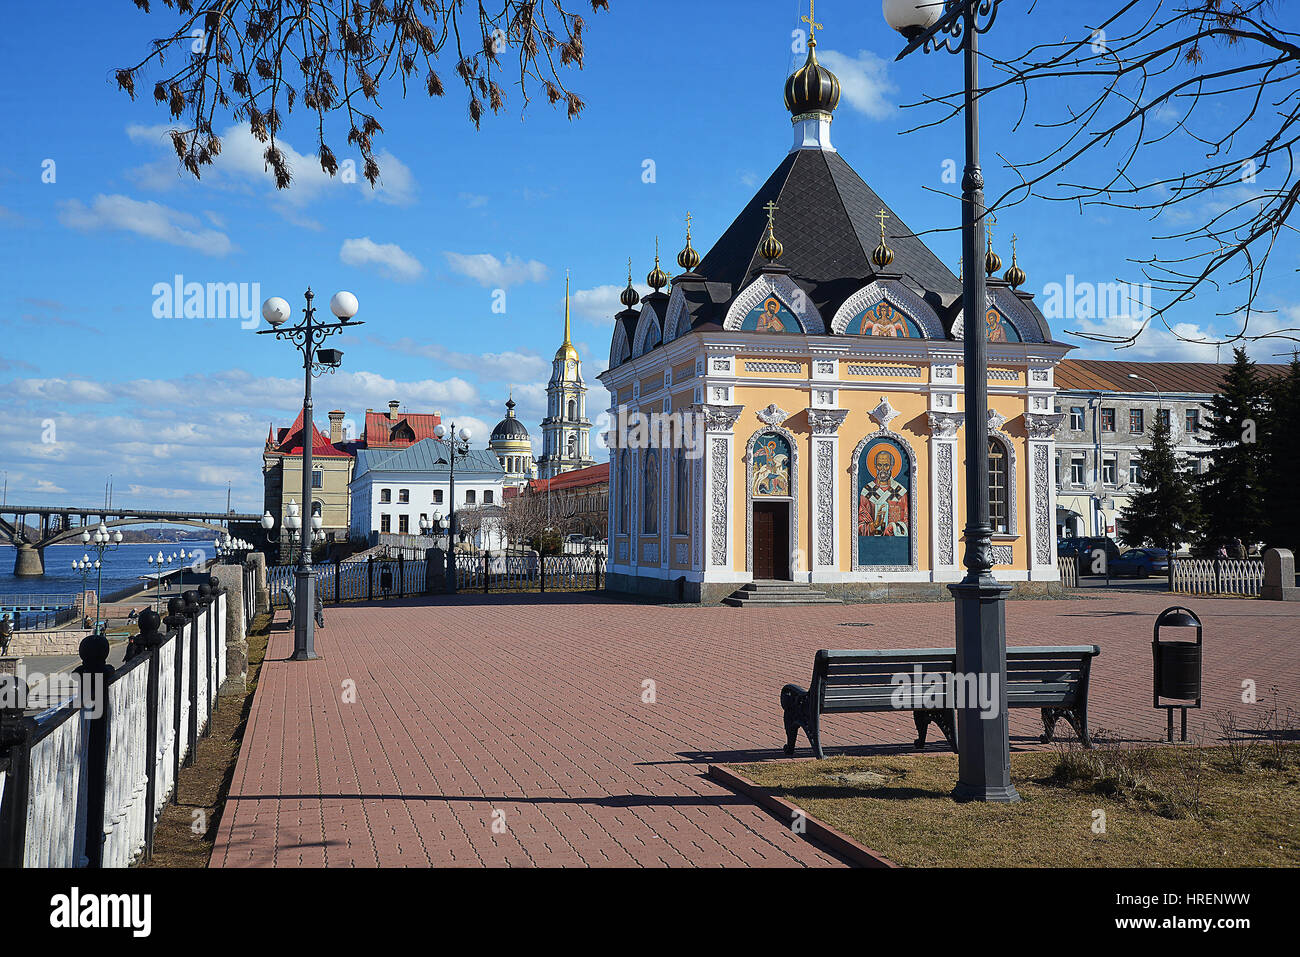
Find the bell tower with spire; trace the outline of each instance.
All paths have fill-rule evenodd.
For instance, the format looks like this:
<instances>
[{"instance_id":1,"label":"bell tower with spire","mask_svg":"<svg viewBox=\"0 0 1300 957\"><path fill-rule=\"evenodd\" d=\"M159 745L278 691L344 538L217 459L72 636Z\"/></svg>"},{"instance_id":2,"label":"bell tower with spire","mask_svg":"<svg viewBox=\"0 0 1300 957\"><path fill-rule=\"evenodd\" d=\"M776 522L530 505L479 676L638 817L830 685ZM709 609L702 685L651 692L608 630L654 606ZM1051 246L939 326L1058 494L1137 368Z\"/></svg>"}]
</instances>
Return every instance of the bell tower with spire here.
<instances>
[{"instance_id":1,"label":"bell tower with spire","mask_svg":"<svg viewBox=\"0 0 1300 957\"><path fill-rule=\"evenodd\" d=\"M569 280L566 274L564 339L553 360L553 371L547 387L548 404L547 415L542 421L543 439L543 454L538 462L539 478L550 478L561 473L595 464L590 451L591 422L586 417L586 399L587 387L581 376L581 360L571 340Z\"/></svg>"}]
</instances>

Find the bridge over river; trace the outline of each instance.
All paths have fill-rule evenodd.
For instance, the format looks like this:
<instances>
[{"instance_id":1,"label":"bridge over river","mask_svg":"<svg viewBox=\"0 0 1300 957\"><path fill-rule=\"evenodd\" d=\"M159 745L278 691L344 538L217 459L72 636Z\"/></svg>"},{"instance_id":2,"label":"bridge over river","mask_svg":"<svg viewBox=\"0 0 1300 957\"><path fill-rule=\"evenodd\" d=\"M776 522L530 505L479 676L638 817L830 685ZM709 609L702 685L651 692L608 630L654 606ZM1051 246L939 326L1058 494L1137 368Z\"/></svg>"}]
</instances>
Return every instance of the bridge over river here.
<instances>
[{"instance_id":1,"label":"bridge over river","mask_svg":"<svg viewBox=\"0 0 1300 957\"><path fill-rule=\"evenodd\" d=\"M261 515L235 512L209 512L193 510L161 510L97 506L86 508L32 505L6 505L0 506L0 540L13 545L16 551L14 575L20 577L38 577L44 574L44 550L48 545L79 539L83 530L103 523L109 527L159 523L181 525L251 537L248 533L257 528ZM234 526L249 526L248 532L235 531Z\"/></svg>"}]
</instances>

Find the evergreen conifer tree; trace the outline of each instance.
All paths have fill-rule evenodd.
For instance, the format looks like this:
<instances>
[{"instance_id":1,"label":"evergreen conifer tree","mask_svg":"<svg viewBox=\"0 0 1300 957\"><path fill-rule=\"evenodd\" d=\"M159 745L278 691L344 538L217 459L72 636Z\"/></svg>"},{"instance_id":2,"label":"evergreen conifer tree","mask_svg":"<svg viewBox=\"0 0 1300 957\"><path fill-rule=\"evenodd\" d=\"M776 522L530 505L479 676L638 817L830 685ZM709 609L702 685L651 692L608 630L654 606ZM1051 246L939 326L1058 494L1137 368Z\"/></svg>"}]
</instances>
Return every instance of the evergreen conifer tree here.
<instances>
[{"instance_id":1,"label":"evergreen conifer tree","mask_svg":"<svg viewBox=\"0 0 1300 957\"><path fill-rule=\"evenodd\" d=\"M1290 549L1300 555L1300 490L1297 486L1300 470L1296 468L1300 461L1300 357L1293 357L1286 375L1274 380L1269 387L1269 414L1264 439L1264 497L1267 504L1264 540L1269 545Z\"/></svg>"},{"instance_id":2,"label":"evergreen conifer tree","mask_svg":"<svg viewBox=\"0 0 1300 957\"><path fill-rule=\"evenodd\" d=\"M1172 443L1170 426L1158 416L1152 429L1151 446L1139 454L1143 488L1131 497L1121 516L1120 542L1129 547L1151 545L1175 551L1180 544L1189 541L1193 537L1197 516L1197 504L1194 489L1194 474L1188 463L1178 460Z\"/></svg>"},{"instance_id":3,"label":"evergreen conifer tree","mask_svg":"<svg viewBox=\"0 0 1300 957\"><path fill-rule=\"evenodd\" d=\"M1204 463L1196 482L1202 546L1212 551L1223 545L1229 547L1238 537L1247 548L1263 538L1267 524L1264 482L1266 467L1261 442L1267 433L1265 419L1268 409L1266 391L1254 362L1248 358L1244 349L1235 348L1233 361L1224 374L1222 390L1203 406L1209 416L1197 440L1208 448L1196 455Z\"/></svg>"}]
</instances>

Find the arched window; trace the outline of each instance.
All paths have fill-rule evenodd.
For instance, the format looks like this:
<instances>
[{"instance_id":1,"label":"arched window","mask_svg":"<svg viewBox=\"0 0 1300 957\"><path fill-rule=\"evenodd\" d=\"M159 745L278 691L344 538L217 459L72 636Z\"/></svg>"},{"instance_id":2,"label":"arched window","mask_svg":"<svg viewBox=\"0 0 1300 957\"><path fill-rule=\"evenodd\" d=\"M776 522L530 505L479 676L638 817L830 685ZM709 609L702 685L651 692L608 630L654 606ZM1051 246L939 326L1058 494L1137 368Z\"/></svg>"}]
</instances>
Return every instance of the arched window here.
<instances>
[{"instance_id":1,"label":"arched window","mask_svg":"<svg viewBox=\"0 0 1300 957\"><path fill-rule=\"evenodd\" d=\"M676 503L676 533L680 535L689 534L690 526L689 506L690 500L689 494L688 473L686 453L684 449L678 449L676 455L676 474L675 481Z\"/></svg>"},{"instance_id":2,"label":"arched window","mask_svg":"<svg viewBox=\"0 0 1300 957\"><path fill-rule=\"evenodd\" d=\"M630 487L629 462L629 454L627 450L623 450L620 454L620 462L618 476L618 499L617 530L621 533L627 533L629 529L629 514L628 516Z\"/></svg>"},{"instance_id":3,"label":"arched window","mask_svg":"<svg viewBox=\"0 0 1300 957\"><path fill-rule=\"evenodd\" d=\"M659 492L660 488L659 455L657 450L647 450L646 457L644 484L643 517L642 530L644 534L657 534L659 529Z\"/></svg>"},{"instance_id":4,"label":"arched window","mask_svg":"<svg viewBox=\"0 0 1300 957\"><path fill-rule=\"evenodd\" d=\"M988 441L989 477L989 511L991 528L995 534L1009 534L1009 453L1003 442L996 438L990 437Z\"/></svg>"},{"instance_id":5,"label":"arched window","mask_svg":"<svg viewBox=\"0 0 1300 957\"><path fill-rule=\"evenodd\" d=\"M568 402L568 420L576 420L577 416L577 408L576 401L571 398Z\"/></svg>"}]
</instances>

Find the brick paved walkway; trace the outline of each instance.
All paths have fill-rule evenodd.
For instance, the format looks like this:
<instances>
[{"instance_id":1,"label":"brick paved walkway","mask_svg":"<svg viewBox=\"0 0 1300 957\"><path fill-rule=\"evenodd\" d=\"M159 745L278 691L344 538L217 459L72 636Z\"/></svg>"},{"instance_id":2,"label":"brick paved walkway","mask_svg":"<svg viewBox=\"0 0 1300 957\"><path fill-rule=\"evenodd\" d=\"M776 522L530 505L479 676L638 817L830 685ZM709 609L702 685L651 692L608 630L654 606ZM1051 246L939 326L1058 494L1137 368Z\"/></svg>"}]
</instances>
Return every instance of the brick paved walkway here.
<instances>
[{"instance_id":1,"label":"brick paved walkway","mask_svg":"<svg viewBox=\"0 0 1300 957\"><path fill-rule=\"evenodd\" d=\"M708 762L779 758L783 737L777 692L788 680L806 684L816 649L952 645L953 607L948 603L818 606L776 610L648 607L576 596L467 596L450 605L426 600L327 609L328 627L316 636L321 662L287 663L293 637L283 630L274 631L212 857L213 866L574 865L835 865L840 863L745 801L703 778ZM1163 713L1150 709L1150 628L1168 596L1125 596L1008 603L1010 645L1097 642L1090 724L1138 741L1163 735ZM1251 727L1259 713L1240 703L1242 680L1256 680L1262 702L1275 684L1285 705L1300 701L1300 607L1243 600L1191 600L1206 624L1205 711L1193 714L1192 727L1212 728L1211 710L1231 706ZM910 715L833 716L822 729L831 752L909 751L914 731ZM1037 711L1012 711L1013 746L1036 747ZM641 701L646 679L655 682L655 703Z\"/></svg>"}]
</instances>

